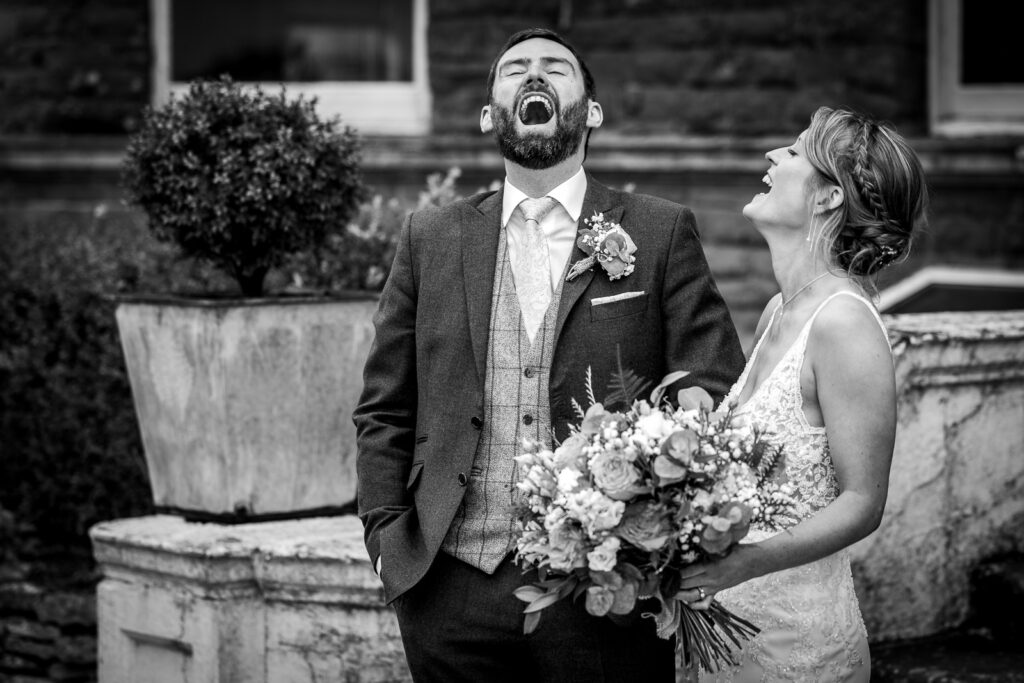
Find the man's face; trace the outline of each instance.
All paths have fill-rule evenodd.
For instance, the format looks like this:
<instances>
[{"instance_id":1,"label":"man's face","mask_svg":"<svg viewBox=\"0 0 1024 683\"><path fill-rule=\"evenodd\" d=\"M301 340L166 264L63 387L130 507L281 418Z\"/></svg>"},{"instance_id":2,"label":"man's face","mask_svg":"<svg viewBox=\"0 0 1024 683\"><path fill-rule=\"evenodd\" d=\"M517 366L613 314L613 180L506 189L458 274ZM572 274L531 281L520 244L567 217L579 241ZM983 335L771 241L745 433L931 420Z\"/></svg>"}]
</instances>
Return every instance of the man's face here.
<instances>
[{"instance_id":1,"label":"man's face","mask_svg":"<svg viewBox=\"0 0 1024 683\"><path fill-rule=\"evenodd\" d=\"M570 157L579 148L588 127L598 127L601 122L600 106L586 98L582 74L577 61L569 50L556 42L535 37L514 46L499 58L490 104L482 108L481 127L484 132L493 131L501 152L505 158L527 168L542 169L551 167Z\"/></svg>"}]
</instances>

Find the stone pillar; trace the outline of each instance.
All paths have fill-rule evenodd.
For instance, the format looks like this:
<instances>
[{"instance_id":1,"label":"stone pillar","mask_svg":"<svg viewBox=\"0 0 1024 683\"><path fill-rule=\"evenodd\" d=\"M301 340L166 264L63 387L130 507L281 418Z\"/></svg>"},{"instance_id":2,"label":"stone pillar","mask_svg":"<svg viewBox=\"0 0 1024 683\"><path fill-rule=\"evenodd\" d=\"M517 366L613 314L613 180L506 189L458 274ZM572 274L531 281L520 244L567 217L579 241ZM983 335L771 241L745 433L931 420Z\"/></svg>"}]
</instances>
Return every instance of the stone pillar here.
<instances>
[{"instance_id":1,"label":"stone pillar","mask_svg":"<svg viewBox=\"0 0 1024 683\"><path fill-rule=\"evenodd\" d=\"M901 315L887 318L895 357L899 403L898 428L886 509L879 530L853 547L854 574L865 620L873 641L922 636L960 625L968 612L970 570L983 560L1007 553L1024 553L1024 311Z\"/></svg>"},{"instance_id":2,"label":"stone pillar","mask_svg":"<svg viewBox=\"0 0 1024 683\"><path fill-rule=\"evenodd\" d=\"M231 526L189 523L178 517L154 516L101 523L91 530L94 552L104 577L98 588L99 678L106 683L200 683L338 681L353 683L401 682L410 680L393 611L384 605L379 581L370 567L362 542L362 527L355 517L336 517Z\"/></svg>"}]
</instances>

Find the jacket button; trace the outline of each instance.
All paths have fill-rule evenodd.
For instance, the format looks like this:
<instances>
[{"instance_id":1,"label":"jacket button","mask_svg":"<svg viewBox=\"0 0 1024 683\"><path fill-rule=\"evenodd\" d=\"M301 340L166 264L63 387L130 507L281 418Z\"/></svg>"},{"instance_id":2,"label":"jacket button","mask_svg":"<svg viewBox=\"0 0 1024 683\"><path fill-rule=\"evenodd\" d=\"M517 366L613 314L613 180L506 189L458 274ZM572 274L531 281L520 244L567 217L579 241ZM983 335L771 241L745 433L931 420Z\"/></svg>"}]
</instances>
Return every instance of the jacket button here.
<instances>
[{"instance_id":1,"label":"jacket button","mask_svg":"<svg viewBox=\"0 0 1024 683\"><path fill-rule=\"evenodd\" d=\"M533 416L529 414L527 414L523 416L523 424L528 426L532 424L533 420Z\"/></svg>"},{"instance_id":2,"label":"jacket button","mask_svg":"<svg viewBox=\"0 0 1024 683\"><path fill-rule=\"evenodd\" d=\"M534 376L534 372L533 368L529 367L527 367L524 371L524 376L527 378L531 378Z\"/></svg>"},{"instance_id":3,"label":"jacket button","mask_svg":"<svg viewBox=\"0 0 1024 683\"><path fill-rule=\"evenodd\" d=\"M470 421L473 427L478 430L482 428L483 423L483 419L478 416L473 416Z\"/></svg>"},{"instance_id":4,"label":"jacket button","mask_svg":"<svg viewBox=\"0 0 1024 683\"><path fill-rule=\"evenodd\" d=\"M457 480L460 486L466 486L468 482L467 474L460 472L457 476Z\"/></svg>"}]
</instances>

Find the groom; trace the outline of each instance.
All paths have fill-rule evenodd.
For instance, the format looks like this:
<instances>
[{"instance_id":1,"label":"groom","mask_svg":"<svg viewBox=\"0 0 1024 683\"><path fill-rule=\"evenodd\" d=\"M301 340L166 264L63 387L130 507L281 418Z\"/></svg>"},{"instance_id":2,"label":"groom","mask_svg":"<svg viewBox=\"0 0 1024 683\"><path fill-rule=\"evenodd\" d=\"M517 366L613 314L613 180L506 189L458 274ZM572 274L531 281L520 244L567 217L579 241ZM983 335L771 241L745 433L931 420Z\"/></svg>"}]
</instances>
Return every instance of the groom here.
<instances>
[{"instance_id":1,"label":"groom","mask_svg":"<svg viewBox=\"0 0 1024 683\"><path fill-rule=\"evenodd\" d=\"M653 620L635 616L624 625L587 615L581 601L564 600L544 610L538 631L523 636L523 606L512 591L529 580L513 562L517 473L514 461L523 438L563 440L574 417L573 399L585 404L588 367L599 400L618 364L654 382L673 370L690 370L688 380L721 397L739 373L744 359L728 312L712 280L690 210L671 202L605 188L582 169L590 133L604 120L592 76L578 53L559 34L534 28L511 36L491 66L480 122L482 132L495 134L507 172L503 189L411 215L402 230L394 263L375 318L376 338L364 371L364 391L354 417L358 430L358 502L368 552L384 584L386 600L394 605L415 682L675 681L673 642L656 638ZM576 244L577 232L595 212L624 229L636 247L631 273L624 258L605 267L600 262L568 281L569 268L587 256Z\"/></svg>"}]
</instances>

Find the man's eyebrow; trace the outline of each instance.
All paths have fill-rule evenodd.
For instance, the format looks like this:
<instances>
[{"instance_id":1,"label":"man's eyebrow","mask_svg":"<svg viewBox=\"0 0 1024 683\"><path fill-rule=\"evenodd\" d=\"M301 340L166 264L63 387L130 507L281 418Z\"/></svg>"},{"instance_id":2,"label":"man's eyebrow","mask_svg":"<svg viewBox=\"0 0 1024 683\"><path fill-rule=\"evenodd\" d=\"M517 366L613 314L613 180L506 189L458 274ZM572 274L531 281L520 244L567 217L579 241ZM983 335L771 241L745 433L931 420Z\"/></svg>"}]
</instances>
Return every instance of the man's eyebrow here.
<instances>
[{"instance_id":1,"label":"man's eyebrow","mask_svg":"<svg viewBox=\"0 0 1024 683\"><path fill-rule=\"evenodd\" d=\"M570 60L558 57L544 57L539 60L544 66L548 66L552 64L564 64L575 72L575 68ZM530 60L526 58L515 58L499 64L499 69L503 69L509 66L528 66Z\"/></svg>"}]
</instances>

